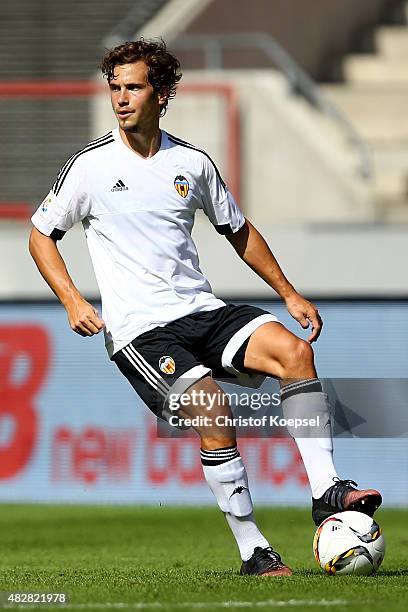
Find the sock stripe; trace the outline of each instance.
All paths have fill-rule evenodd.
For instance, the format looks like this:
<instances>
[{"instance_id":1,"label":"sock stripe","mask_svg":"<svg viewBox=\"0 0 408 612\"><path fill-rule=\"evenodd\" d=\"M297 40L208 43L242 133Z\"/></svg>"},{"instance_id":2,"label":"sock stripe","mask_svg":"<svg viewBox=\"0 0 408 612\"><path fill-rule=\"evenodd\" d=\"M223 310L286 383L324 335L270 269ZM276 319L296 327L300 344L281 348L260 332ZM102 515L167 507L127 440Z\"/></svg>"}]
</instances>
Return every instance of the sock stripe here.
<instances>
[{"instance_id":1,"label":"sock stripe","mask_svg":"<svg viewBox=\"0 0 408 612\"><path fill-rule=\"evenodd\" d=\"M281 401L285 400L294 395L305 393L309 393L322 392L322 387L321 383L319 379L312 379L310 380L298 381L297 383L293 383L285 386L281 388Z\"/></svg>"},{"instance_id":2,"label":"sock stripe","mask_svg":"<svg viewBox=\"0 0 408 612\"><path fill-rule=\"evenodd\" d=\"M202 449L199 451L203 454L208 456L221 455L227 455L236 450L236 447L232 447L234 448L223 450L219 450L217 449L213 451L209 451Z\"/></svg>"},{"instance_id":3,"label":"sock stripe","mask_svg":"<svg viewBox=\"0 0 408 612\"><path fill-rule=\"evenodd\" d=\"M230 454L234 454L237 452L237 448L235 447L230 450L226 452L208 451L199 450L201 455L209 458L214 457L224 457L232 455Z\"/></svg>"},{"instance_id":4,"label":"sock stripe","mask_svg":"<svg viewBox=\"0 0 408 612\"><path fill-rule=\"evenodd\" d=\"M236 452L236 449L227 453L210 453L212 454L205 453L201 453L201 456L208 458L221 458L228 457Z\"/></svg>"},{"instance_id":5,"label":"sock stripe","mask_svg":"<svg viewBox=\"0 0 408 612\"><path fill-rule=\"evenodd\" d=\"M240 456L239 452L236 446L233 447L218 449L207 451L209 450L200 449L200 453L201 461L203 465L220 465L227 462Z\"/></svg>"},{"instance_id":6,"label":"sock stripe","mask_svg":"<svg viewBox=\"0 0 408 612\"><path fill-rule=\"evenodd\" d=\"M281 388L283 391L290 390L299 386L301 386L315 383L316 382L320 382L318 378L315 378L311 379L300 379L295 381L295 382L285 385Z\"/></svg>"}]
</instances>

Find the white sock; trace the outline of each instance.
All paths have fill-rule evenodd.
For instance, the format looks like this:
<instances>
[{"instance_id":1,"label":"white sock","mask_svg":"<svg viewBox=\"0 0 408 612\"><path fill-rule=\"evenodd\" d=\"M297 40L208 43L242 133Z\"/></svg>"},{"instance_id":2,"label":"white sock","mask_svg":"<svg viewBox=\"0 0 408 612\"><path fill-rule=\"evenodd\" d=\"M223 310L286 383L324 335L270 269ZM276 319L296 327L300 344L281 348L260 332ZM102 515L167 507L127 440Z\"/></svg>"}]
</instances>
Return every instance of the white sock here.
<instances>
[{"instance_id":1,"label":"white sock","mask_svg":"<svg viewBox=\"0 0 408 612\"><path fill-rule=\"evenodd\" d=\"M236 447L218 449L213 451L208 451L201 449L200 453L205 477L215 497L220 508L224 513L229 526L235 538L243 561L247 561L253 554L255 547L268 547L269 543L259 530L256 524L253 514L253 509L245 467Z\"/></svg>"},{"instance_id":2,"label":"white sock","mask_svg":"<svg viewBox=\"0 0 408 612\"><path fill-rule=\"evenodd\" d=\"M322 391L321 382L317 379L297 381L281 388L281 396L283 415L286 419L319 419L320 425L316 427L309 426L298 428L287 427L296 442L304 464L312 491L312 496L316 499L321 497L329 487L334 484L333 478L338 477L333 461L333 449L330 416L326 395Z\"/></svg>"},{"instance_id":3,"label":"white sock","mask_svg":"<svg viewBox=\"0 0 408 612\"><path fill-rule=\"evenodd\" d=\"M261 548L269 547L269 543L259 530L256 524L253 513L245 517L237 517L230 513L225 513L225 517L236 540L242 561L247 561L253 554L255 547L261 546Z\"/></svg>"},{"instance_id":4,"label":"white sock","mask_svg":"<svg viewBox=\"0 0 408 612\"><path fill-rule=\"evenodd\" d=\"M331 450L325 448L320 445L321 439L311 438L298 438L295 439L306 470L312 493L312 496L316 499L321 498L328 488L334 484L333 478L338 476L333 461L333 455Z\"/></svg>"}]
</instances>

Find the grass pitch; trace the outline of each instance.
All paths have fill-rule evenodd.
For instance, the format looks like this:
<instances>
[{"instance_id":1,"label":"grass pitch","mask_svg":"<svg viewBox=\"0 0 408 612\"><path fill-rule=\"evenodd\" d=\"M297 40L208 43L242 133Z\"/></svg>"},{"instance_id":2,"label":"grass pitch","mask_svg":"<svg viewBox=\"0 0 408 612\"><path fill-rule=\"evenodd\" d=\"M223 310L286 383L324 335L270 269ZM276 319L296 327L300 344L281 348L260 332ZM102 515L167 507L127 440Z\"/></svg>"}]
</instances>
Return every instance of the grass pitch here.
<instances>
[{"instance_id":1,"label":"grass pitch","mask_svg":"<svg viewBox=\"0 0 408 612\"><path fill-rule=\"evenodd\" d=\"M117 507L33 506L2 505L0 511L0 591L67 593L69 598L68 610L160 610L164 612L186 610L273 610L280 608L303 610L329 609L333 611L391 611L408 609L407 510L381 510L375 516L385 532L388 548L384 562L378 574L372 577L328 577L318 568L312 554L313 527L308 509L259 508L257 512L258 523L283 558L296 572L292 578L241 577L237 574L240 562L235 543L220 512L215 508L162 507L150 508ZM36 609L61 609L61 607L35 605Z\"/></svg>"}]
</instances>

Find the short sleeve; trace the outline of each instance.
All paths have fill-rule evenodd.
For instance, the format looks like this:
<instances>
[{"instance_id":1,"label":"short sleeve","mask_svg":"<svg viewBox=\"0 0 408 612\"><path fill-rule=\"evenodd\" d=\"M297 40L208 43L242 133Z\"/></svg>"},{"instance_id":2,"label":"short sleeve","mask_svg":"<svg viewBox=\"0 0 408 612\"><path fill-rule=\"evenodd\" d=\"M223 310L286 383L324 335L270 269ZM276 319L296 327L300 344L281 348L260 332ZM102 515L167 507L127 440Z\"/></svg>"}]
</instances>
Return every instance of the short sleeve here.
<instances>
[{"instance_id":1,"label":"short sleeve","mask_svg":"<svg viewBox=\"0 0 408 612\"><path fill-rule=\"evenodd\" d=\"M86 187L86 178L83 165L79 159L70 159L62 168L52 188L32 217L32 223L40 232L55 239L59 239L76 223L87 217L90 212L90 199Z\"/></svg>"},{"instance_id":2,"label":"short sleeve","mask_svg":"<svg viewBox=\"0 0 408 612\"><path fill-rule=\"evenodd\" d=\"M213 162L207 156L203 156L202 189L202 208L214 226L218 233L225 235L237 232L245 224L245 219L235 200L222 179L218 170Z\"/></svg>"}]
</instances>

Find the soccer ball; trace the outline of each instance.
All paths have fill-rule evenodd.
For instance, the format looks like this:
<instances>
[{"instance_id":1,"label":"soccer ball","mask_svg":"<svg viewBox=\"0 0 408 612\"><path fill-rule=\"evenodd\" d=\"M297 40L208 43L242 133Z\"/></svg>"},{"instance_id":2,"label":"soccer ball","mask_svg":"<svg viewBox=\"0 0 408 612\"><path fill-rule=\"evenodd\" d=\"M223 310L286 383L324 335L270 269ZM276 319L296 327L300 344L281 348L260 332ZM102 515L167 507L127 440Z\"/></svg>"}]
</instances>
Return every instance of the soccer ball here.
<instances>
[{"instance_id":1,"label":"soccer ball","mask_svg":"<svg viewBox=\"0 0 408 612\"><path fill-rule=\"evenodd\" d=\"M354 511L345 511L334 514L323 521L315 533L313 544L314 555L318 564L330 575L342 575L346 574L363 575L370 575L376 571L384 558L385 550L385 539L380 527L372 518L362 513Z\"/></svg>"}]
</instances>

